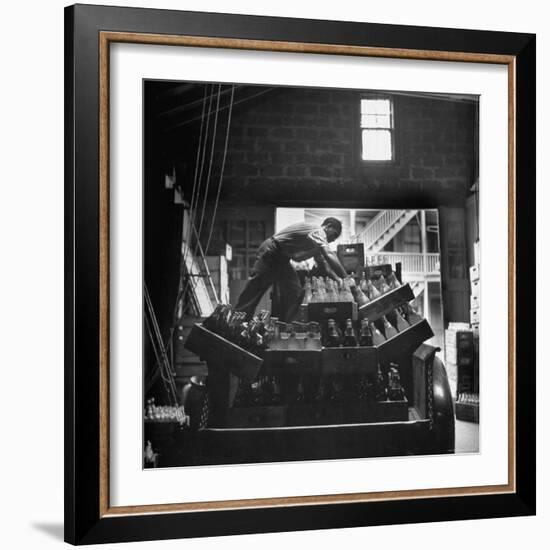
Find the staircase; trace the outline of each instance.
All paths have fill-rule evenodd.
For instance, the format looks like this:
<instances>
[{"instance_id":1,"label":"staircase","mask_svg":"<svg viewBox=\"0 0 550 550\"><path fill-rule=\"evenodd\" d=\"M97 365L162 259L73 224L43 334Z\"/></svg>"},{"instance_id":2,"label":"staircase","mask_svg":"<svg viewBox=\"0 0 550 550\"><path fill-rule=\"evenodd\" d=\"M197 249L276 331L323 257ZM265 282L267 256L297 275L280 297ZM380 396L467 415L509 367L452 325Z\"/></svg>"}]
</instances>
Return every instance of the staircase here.
<instances>
[{"instance_id":1,"label":"staircase","mask_svg":"<svg viewBox=\"0 0 550 550\"><path fill-rule=\"evenodd\" d=\"M396 236L402 228L406 226L413 217L417 214L418 210L383 210L378 213L370 222L364 230L354 236L353 241L359 243L363 243L365 254L378 252Z\"/></svg>"}]
</instances>

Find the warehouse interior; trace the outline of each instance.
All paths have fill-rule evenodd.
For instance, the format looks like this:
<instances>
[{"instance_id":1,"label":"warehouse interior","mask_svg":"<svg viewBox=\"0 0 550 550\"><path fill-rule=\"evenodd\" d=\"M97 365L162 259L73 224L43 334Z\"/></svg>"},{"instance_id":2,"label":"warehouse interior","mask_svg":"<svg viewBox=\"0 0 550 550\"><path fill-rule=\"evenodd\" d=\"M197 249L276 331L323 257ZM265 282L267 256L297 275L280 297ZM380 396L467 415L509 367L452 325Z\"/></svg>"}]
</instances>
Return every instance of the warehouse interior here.
<instances>
[{"instance_id":1,"label":"warehouse interior","mask_svg":"<svg viewBox=\"0 0 550 550\"><path fill-rule=\"evenodd\" d=\"M418 309L431 323L434 335L429 342L440 348L455 398L459 382L453 327L472 329L472 297L471 266L477 266L478 218L478 97L402 92L180 82L146 81L144 85L144 282L179 393L192 376L206 376L207 364L184 347L185 336L194 323L210 314L216 303L234 303L250 274L258 246L287 223L301 220L314 222L330 215L344 222L340 242L364 243L367 263L402 263L405 282L410 282ZM162 394L158 365L158 349L144 336L145 397ZM478 451L477 423L458 421L456 427L456 451ZM384 224L382 237L368 233L375 223ZM269 307L269 294L265 295L261 307Z\"/></svg>"}]
</instances>

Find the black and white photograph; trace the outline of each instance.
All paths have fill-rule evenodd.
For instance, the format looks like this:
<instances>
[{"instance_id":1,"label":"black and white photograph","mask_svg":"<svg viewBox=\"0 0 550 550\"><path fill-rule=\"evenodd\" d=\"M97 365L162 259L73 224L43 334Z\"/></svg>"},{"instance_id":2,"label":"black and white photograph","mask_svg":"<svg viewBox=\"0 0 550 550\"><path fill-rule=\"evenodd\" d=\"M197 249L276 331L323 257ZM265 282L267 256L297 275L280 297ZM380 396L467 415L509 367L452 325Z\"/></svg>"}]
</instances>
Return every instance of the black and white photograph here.
<instances>
[{"instance_id":1,"label":"black and white photograph","mask_svg":"<svg viewBox=\"0 0 550 550\"><path fill-rule=\"evenodd\" d=\"M6 4L3 47L2 277L3 392L1 548L51 550L62 545L207 550L345 549L406 546L408 550L463 550L465 545L512 550L547 539L550 513L548 370L544 361L550 293L546 291L550 194L548 161L550 34L545 4L529 0L513 10L471 0L453 5L432 0L380 2L254 2L250 0L103 0L100 4L32 1Z\"/></svg>"},{"instance_id":2,"label":"black and white photograph","mask_svg":"<svg viewBox=\"0 0 550 550\"><path fill-rule=\"evenodd\" d=\"M480 368L479 359L480 308L479 161L479 96L394 90L272 86L249 83L143 80L143 468L153 468L472 453L479 453Z\"/></svg>"}]
</instances>

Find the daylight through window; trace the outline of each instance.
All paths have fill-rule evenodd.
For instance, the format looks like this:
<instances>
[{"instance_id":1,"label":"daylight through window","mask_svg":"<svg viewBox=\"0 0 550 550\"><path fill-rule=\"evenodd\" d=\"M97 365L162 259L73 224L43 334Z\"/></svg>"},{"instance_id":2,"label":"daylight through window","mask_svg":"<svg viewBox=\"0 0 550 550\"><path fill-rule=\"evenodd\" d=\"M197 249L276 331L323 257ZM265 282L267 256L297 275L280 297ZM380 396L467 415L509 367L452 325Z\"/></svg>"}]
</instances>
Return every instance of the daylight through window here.
<instances>
[{"instance_id":1,"label":"daylight through window","mask_svg":"<svg viewBox=\"0 0 550 550\"><path fill-rule=\"evenodd\" d=\"M367 161L389 161L393 160L393 116L392 103L390 99L376 98L363 98L361 101L361 128L362 160Z\"/></svg>"}]
</instances>

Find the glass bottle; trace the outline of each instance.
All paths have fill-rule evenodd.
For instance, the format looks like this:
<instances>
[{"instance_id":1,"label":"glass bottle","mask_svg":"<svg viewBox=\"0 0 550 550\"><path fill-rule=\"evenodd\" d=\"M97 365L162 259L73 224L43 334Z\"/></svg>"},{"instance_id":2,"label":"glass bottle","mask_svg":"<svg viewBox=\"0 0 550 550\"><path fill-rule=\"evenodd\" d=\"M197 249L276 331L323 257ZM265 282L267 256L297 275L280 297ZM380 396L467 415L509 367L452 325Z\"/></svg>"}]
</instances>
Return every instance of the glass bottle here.
<instances>
[{"instance_id":1,"label":"glass bottle","mask_svg":"<svg viewBox=\"0 0 550 550\"><path fill-rule=\"evenodd\" d=\"M370 278L367 282L368 294L368 296L371 301L376 299L380 297L382 295L381 294L376 288L373 284Z\"/></svg>"},{"instance_id":2,"label":"glass bottle","mask_svg":"<svg viewBox=\"0 0 550 550\"><path fill-rule=\"evenodd\" d=\"M335 320L329 318L328 322L327 347L339 347L341 344L341 336L337 327Z\"/></svg>"},{"instance_id":3,"label":"glass bottle","mask_svg":"<svg viewBox=\"0 0 550 550\"><path fill-rule=\"evenodd\" d=\"M370 301L359 286L356 285L354 280L351 280L349 287L354 300L358 305L360 307L367 304Z\"/></svg>"},{"instance_id":4,"label":"glass bottle","mask_svg":"<svg viewBox=\"0 0 550 550\"><path fill-rule=\"evenodd\" d=\"M309 278L306 278L306 280L304 288L304 294L303 303L306 304L310 303L312 300L312 287L311 282Z\"/></svg>"},{"instance_id":5,"label":"glass bottle","mask_svg":"<svg viewBox=\"0 0 550 550\"><path fill-rule=\"evenodd\" d=\"M308 329L306 343L306 349L321 349L321 336L319 324L316 322L308 322Z\"/></svg>"},{"instance_id":6,"label":"glass bottle","mask_svg":"<svg viewBox=\"0 0 550 550\"><path fill-rule=\"evenodd\" d=\"M277 324L279 328L279 345L278 349L289 349L289 343L290 333L287 324L283 322L278 321Z\"/></svg>"},{"instance_id":7,"label":"glass bottle","mask_svg":"<svg viewBox=\"0 0 550 550\"><path fill-rule=\"evenodd\" d=\"M357 339L353 325L351 319L346 319L346 326L343 339L343 347L356 347L358 344Z\"/></svg>"},{"instance_id":8,"label":"glass bottle","mask_svg":"<svg viewBox=\"0 0 550 550\"><path fill-rule=\"evenodd\" d=\"M368 293L368 289L366 276L364 271L363 270L362 276L359 282L359 286L362 291L366 294Z\"/></svg>"},{"instance_id":9,"label":"glass bottle","mask_svg":"<svg viewBox=\"0 0 550 550\"><path fill-rule=\"evenodd\" d=\"M371 329L370 330L368 319L361 319L361 330L359 338L359 346L366 347L373 346L373 339Z\"/></svg>"},{"instance_id":10,"label":"glass bottle","mask_svg":"<svg viewBox=\"0 0 550 550\"><path fill-rule=\"evenodd\" d=\"M347 294L345 286L345 280L341 280L343 281L338 283L339 288L338 293L338 301L341 302L346 302L347 300Z\"/></svg>"},{"instance_id":11,"label":"glass bottle","mask_svg":"<svg viewBox=\"0 0 550 550\"><path fill-rule=\"evenodd\" d=\"M392 338L398 334L398 332L388 320L386 316L383 316L382 318L384 325L384 330L386 339L388 340Z\"/></svg>"},{"instance_id":12,"label":"glass bottle","mask_svg":"<svg viewBox=\"0 0 550 550\"><path fill-rule=\"evenodd\" d=\"M374 346L378 346L385 342L387 340L386 339L378 329L372 322L369 322L369 326L371 330L373 343Z\"/></svg>"},{"instance_id":13,"label":"glass bottle","mask_svg":"<svg viewBox=\"0 0 550 550\"><path fill-rule=\"evenodd\" d=\"M405 397L404 390L401 383L400 378L398 367L395 363L390 363L390 367L388 375L388 382L387 395L389 400L396 401L402 401Z\"/></svg>"},{"instance_id":14,"label":"glass bottle","mask_svg":"<svg viewBox=\"0 0 550 550\"><path fill-rule=\"evenodd\" d=\"M404 308L405 313L407 322L411 325L413 325L421 321L423 319L422 318L418 313L413 305L409 303L408 303L403 306Z\"/></svg>"},{"instance_id":15,"label":"glass bottle","mask_svg":"<svg viewBox=\"0 0 550 550\"><path fill-rule=\"evenodd\" d=\"M390 288L391 289L395 289L400 287L401 285L398 280L394 273L392 272L387 278L387 283Z\"/></svg>"},{"instance_id":16,"label":"glass bottle","mask_svg":"<svg viewBox=\"0 0 550 550\"><path fill-rule=\"evenodd\" d=\"M409 326L407 322L397 309L393 311L396 319L396 327L399 332L406 330Z\"/></svg>"},{"instance_id":17,"label":"glass bottle","mask_svg":"<svg viewBox=\"0 0 550 550\"><path fill-rule=\"evenodd\" d=\"M385 277L382 275L380 276L379 285L379 289L382 295L390 291L391 290L389 286L386 281Z\"/></svg>"}]
</instances>

